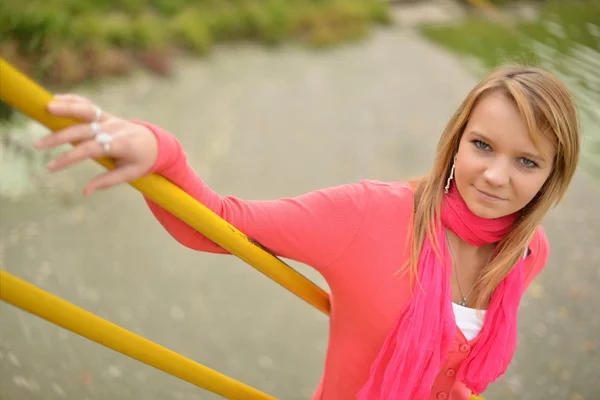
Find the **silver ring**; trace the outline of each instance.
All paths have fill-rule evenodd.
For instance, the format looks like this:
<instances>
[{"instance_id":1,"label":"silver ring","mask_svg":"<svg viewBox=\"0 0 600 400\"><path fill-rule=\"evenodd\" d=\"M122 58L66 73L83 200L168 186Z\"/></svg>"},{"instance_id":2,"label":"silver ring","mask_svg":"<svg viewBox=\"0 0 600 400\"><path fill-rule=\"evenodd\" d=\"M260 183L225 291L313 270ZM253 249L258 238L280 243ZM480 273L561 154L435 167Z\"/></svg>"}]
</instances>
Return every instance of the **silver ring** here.
<instances>
[{"instance_id":1,"label":"silver ring","mask_svg":"<svg viewBox=\"0 0 600 400\"><path fill-rule=\"evenodd\" d=\"M105 132L100 132L99 134L95 136L95 141L100 144L102 145L105 154L108 155L110 152L110 147L113 140L113 137L109 134Z\"/></svg>"},{"instance_id":2,"label":"silver ring","mask_svg":"<svg viewBox=\"0 0 600 400\"><path fill-rule=\"evenodd\" d=\"M94 122L98 122L100 120L102 113L102 112L101 108L95 105L93 105L93 107L95 111L95 118Z\"/></svg>"},{"instance_id":3,"label":"silver ring","mask_svg":"<svg viewBox=\"0 0 600 400\"><path fill-rule=\"evenodd\" d=\"M92 135L93 138L97 137L101 132L99 125L97 121L94 121L90 123L90 128Z\"/></svg>"}]
</instances>

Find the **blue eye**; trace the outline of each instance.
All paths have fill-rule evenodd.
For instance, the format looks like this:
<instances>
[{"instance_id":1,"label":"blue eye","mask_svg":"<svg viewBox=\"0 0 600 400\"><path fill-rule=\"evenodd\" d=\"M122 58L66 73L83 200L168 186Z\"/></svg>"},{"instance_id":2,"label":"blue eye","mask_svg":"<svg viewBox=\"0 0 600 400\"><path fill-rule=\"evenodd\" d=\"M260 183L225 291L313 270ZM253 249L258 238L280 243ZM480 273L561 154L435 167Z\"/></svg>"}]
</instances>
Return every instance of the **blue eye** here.
<instances>
[{"instance_id":1,"label":"blue eye","mask_svg":"<svg viewBox=\"0 0 600 400\"><path fill-rule=\"evenodd\" d=\"M482 150L488 151L491 150L491 147L486 143L480 140L476 139L475 138L472 142L475 146L476 147Z\"/></svg>"},{"instance_id":2,"label":"blue eye","mask_svg":"<svg viewBox=\"0 0 600 400\"><path fill-rule=\"evenodd\" d=\"M538 167L537 163L529 159L525 158L521 158L520 160L523 165L527 168L534 168Z\"/></svg>"}]
</instances>

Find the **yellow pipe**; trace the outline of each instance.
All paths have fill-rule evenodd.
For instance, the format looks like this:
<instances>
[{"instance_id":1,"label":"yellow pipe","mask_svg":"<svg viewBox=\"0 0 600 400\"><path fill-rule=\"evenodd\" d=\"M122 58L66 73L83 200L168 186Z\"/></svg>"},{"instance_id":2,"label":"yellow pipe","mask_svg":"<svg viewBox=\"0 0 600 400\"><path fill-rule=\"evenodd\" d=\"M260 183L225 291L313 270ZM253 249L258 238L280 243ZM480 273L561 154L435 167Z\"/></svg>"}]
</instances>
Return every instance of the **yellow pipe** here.
<instances>
[{"instance_id":1,"label":"yellow pipe","mask_svg":"<svg viewBox=\"0 0 600 400\"><path fill-rule=\"evenodd\" d=\"M268 395L174 352L116 325L18 278L7 272L0 270L0 299L18 308L36 315L50 322L162 371L229 399L260 400L274 400L275 398ZM470 400L484 400L484 398L472 395Z\"/></svg>"},{"instance_id":2,"label":"yellow pipe","mask_svg":"<svg viewBox=\"0 0 600 400\"><path fill-rule=\"evenodd\" d=\"M157 204L174 215L223 248L246 262L282 286L324 313L329 314L329 298L327 293L279 259L269 253L249 238L178 187L159 175L151 175L130 182L131 185ZM52 100L52 95L0 57L0 99L53 131L58 130L80 122L75 120L53 116L46 112L46 105ZM108 159L104 158L96 161L108 169L112 169L115 165Z\"/></svg>"},{"instance_id":3,"label":"yellow pipe","mask_svg":"<svg viewBox=\"0 0 600 400\"><path fill-rule=\"evenodd\" d=\"M269 396L117 326L15 277L4 271L0 271L0 299L49 321L170 374L230 399L274 399ZM329 314L329 298L325 292L276 257L268 253L242 233L170 182L160 176L152 175L130 182L130 184L156 203L225 249L253 266L261 272L324 313ZM52 130L52 132L80 122L75 120L52 116L46 112L46 106L53 96L25 76L0 57L0 99ZM111 170L114 166L109 159L98 159L98 163ZM472 396L471 400L483 400L482 397Z\"/></svg>"},{"instance_id":4,"label":"yellow pipe","mask_svg":"<svg viewBox=\"0 0 600 400\"><path fill-rule=\"evenodd\" d=\"M0 299L19 308L34 314L48 321L160 370L200 387L229 399L250 400L275 400L275 398L209 368L118 326L20 279L5 271L0 271Z\"/></svg>"}]
</instances>

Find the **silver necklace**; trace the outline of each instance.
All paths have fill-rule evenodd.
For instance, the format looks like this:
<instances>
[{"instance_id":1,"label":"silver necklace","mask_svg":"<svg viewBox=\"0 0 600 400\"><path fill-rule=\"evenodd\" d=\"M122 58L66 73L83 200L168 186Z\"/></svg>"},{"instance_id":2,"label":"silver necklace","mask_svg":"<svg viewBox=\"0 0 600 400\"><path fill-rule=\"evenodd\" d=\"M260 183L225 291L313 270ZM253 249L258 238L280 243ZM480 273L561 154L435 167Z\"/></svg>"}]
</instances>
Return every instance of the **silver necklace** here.
<instances>
[{"instance_id":1,"label":"silver necklace","mask_svg":"<svg viewBox=\"0 0 600 400\"><path fill-rule=\"evenodd\" d=\"M449 242L448 238L448 234L446 232L446 239L447 245L451 255L452 261L454 267L459 293L462 299L458 304L464 307L468 307L468 303L467 299L475 287L475 283L466 295L463 295L462 289L460 285L460 281L458 273L458 267L456 263L454 254ZM492 253L491 251L486 264L487 265L491 258Z\"/></svg>"}]
</instances>

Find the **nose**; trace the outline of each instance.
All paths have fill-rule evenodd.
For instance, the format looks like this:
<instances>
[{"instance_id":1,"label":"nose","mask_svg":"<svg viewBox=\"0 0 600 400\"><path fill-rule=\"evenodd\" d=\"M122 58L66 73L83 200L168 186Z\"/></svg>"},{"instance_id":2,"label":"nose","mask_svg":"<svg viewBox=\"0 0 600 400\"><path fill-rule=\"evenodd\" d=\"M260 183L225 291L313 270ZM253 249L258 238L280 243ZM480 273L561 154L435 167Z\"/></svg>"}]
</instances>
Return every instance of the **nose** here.
<instances>
[{"instance_id":1,"label":"nose","mask_svg":"<svg viewBox=\"0 0 600 400\"><path fill-rule=\"evenodd\" d=\"M497 158L487 167L484 173L484 178L490 186L503 186L508 184L510 180L509 167L506 162L501 159Z\"/></svg>"}]
</instances>

